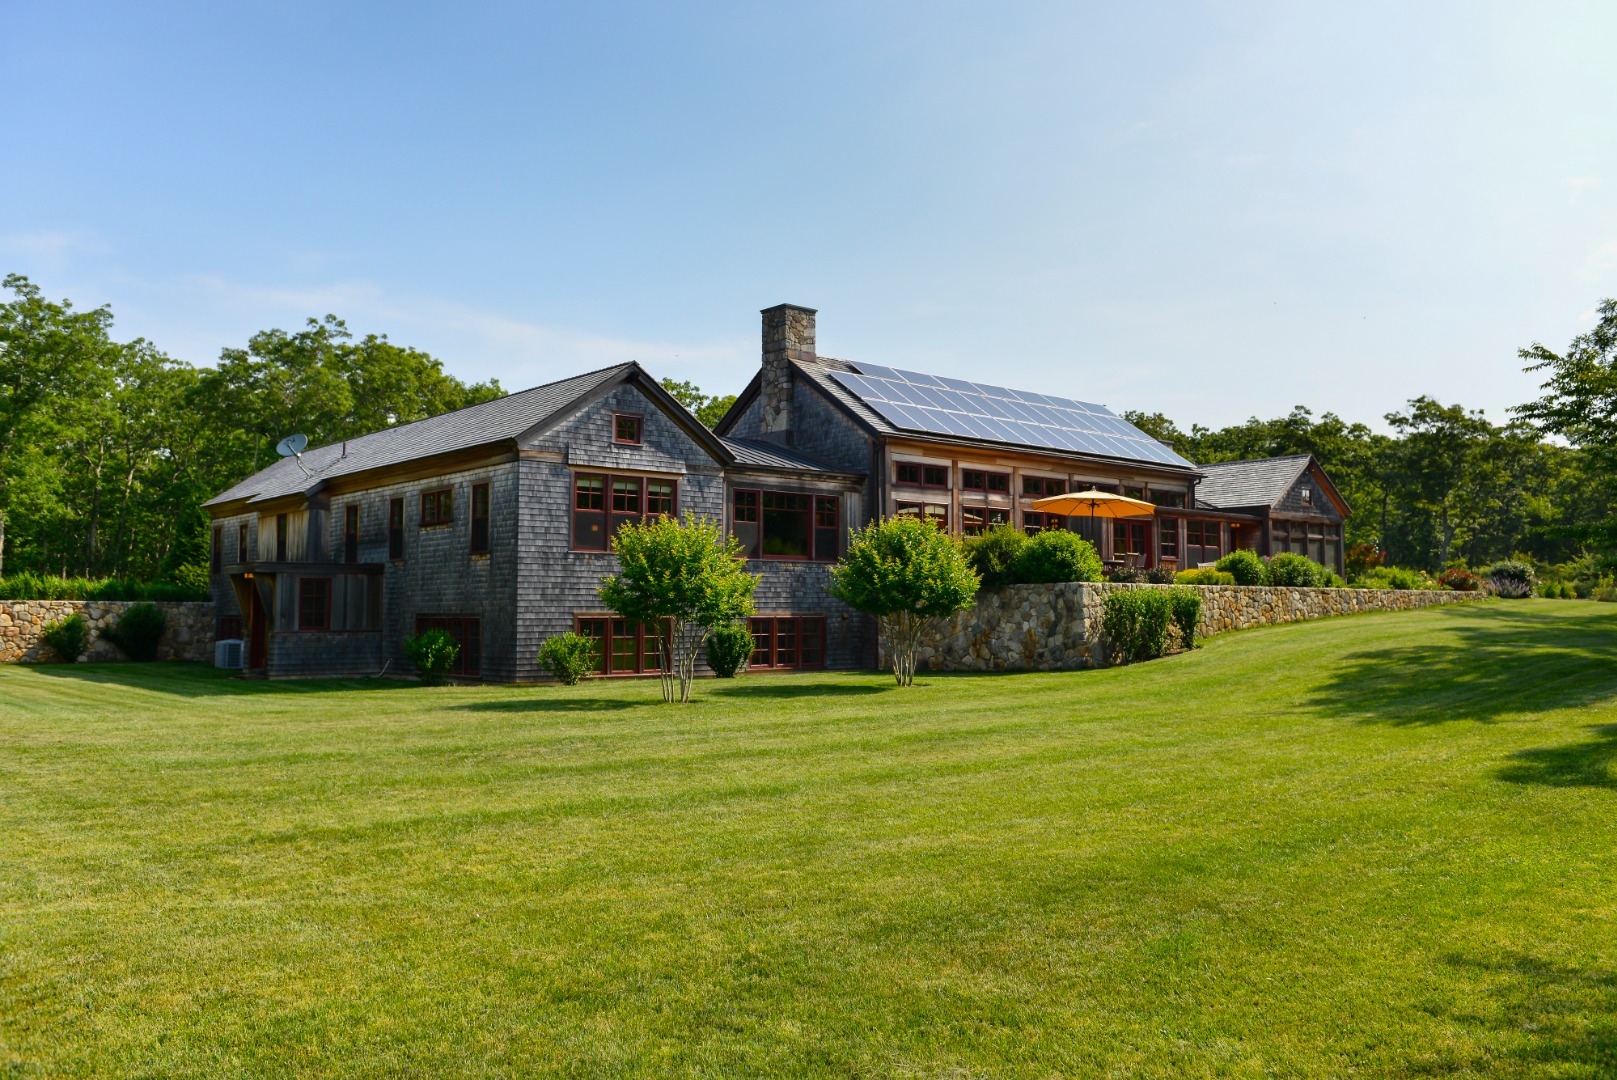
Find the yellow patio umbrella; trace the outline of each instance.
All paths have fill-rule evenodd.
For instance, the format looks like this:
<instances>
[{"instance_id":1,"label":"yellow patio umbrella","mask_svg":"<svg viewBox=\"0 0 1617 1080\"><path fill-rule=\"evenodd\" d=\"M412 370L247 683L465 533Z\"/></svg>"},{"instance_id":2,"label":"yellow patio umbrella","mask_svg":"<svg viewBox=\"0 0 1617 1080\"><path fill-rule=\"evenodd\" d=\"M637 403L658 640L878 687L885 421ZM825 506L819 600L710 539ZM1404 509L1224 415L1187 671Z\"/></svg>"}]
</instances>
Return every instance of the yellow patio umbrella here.
<instances>
[{"instance_id":1,"label":"yellow patio umbrella","mask_svg":"<svg viewBox=\"0 0 1617 1080\"><path fill-rule=\"evenodd\" d=\"M1096 489L1075 492L1038 499L1031 504L1033 509L1039 512L1064 516L1076 516L1086 510L1091 521L1091 533L1095 532L1092 524L1097 517L1110 519L1154 516L1156 505L1145 501Z\"/></svg>"}]
</instances>

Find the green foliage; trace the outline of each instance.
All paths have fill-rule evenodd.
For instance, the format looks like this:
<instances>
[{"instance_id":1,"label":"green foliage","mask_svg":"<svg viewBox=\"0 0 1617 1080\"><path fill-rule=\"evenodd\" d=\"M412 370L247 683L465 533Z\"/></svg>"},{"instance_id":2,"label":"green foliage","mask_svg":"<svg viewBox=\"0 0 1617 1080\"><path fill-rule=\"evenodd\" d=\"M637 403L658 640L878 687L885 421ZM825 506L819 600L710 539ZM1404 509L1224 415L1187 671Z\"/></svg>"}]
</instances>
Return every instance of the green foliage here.
<instances>
[{"instance_id":1,"label":"green foliage","mask_svg":"<svg viewBox=\"0 0 1617 1080\"><path fill-rule=\"evenodd\" d=\"M1514 560L1502 560L1489 568L1487 575L1489 583L1497 595L1504 598L1526 598L1532 595L1535 583L1535 573L1533 567L1525 562Z\"/></svg>"},{"instance_id":2,"label":"green foliage","mask_svg":"<svg viewBox=\"0 0 1617 1080\"><path fill-rule=\"evenodd\" d=\"M1438 578L1438 583L1444 588L1456 591L1463 591L1467 592L1476 591L1482 587L1482 578L1463 568L1455 567L1444 571Z\"/></svg>"},{"instance_id":3,"label":"green foliage","mask_svg":"<svg viewBox=\"0 0 1617 1080\"><path fill-rule=\"evenodd\" d=\"M1284 587L1318 587L1330 585L1334 576L1330 571L1302 555L1288 552L1275 555L1269 560L1265 575L1265 585Z\"/></svg>"},{"instance_id":4,"label":"green foliage","mask_svg":"<svg viewBox=\"0 0 1617 1080\"><path fill-rule=\"evenodd\" d=\"M693 413L700 422L709 429L715 428L736 400L737 395L709 396L693 383L665 377L659 383L673 397Z\"/></svg>"},{"instance_id":5,"label":"green foliage","mask_svg":"<svg viewBox=\"0 0 1617 1080\"><path fill-rule=\"evenodd\" d=\"M1233 585L1237 583L1233 574L1210 567L1183 570L1177 573L1175 579L1177 583L1185 585Z\"/></svg>"},{"instance_id":6,"label":"green foliage","mask_svg":"<svg viewBox=\"0 0 1617 1080\"><path fill-rule=\"evenodd\" d=\"M205 585L200 589L185 584L109 578L102 579L64 578L24 572L0 579L0 600L96 600L111 601L194 602L210 600L210 594Z\"/></svg>"},{"instance_id":7,"label":"green foliage","mask_svg":"<svg viewBox=\"0 0 1617 1080\"><path fill-rule=\"evenodd\" d=\"M45 627L41 633L41 638L60 662L74 663L87 652L89 641L89 624L82 614L75 613Z\"/></svg>"},{"instance_id":8,"label":"green foliage","mask_svg":"<svg viewBox=\"0 0 1617 1080\"><path fill-rule=\"evenodd\" d=\"M913 684L916 651L922 636L940 620L974 605L980 581L957 542L930 524L911 517L896 517L870 523L852 534L846 555L832 571L831 592L854 609L878 618L892 658L894 676L900 687Z\"/></svg>"},{"instance_id":9,"label":"green foliage","mask_svg":"<svg viewBox=\"0 0 1617 1080\"><path fill-rule=\"evenodd\" d=\"M1160 657L1166 652L1174 613L1173 603L1168 590L1152 588L1109 591L1103 599L1102 633L1113 662L1124 664Z\"/></svg>"},{"instance_id":10,"label":"green foliage","mask_svg":"<svg viewBox=\"0 0 1617 1080\"><path fill-rule=\"evenodd\" d=\"M1140 571L1140 580L1145 583L1156 584L1172 584L1176 581L1178 570L1173 566L1160 563Z\"/></svg>"},{"instance_id":11,"label":"green foliage","mask_svg":"<svg viewBox=\"0 0 1617 1080\"><path fill-rule=\"evenodd\" d=\"M1261 585L1265 583L1265 567L1263 561L1255 552L1244 549L1237 549L1220 558L1215 565L1216 570L1230 574L1237 584L1248 586Z\"/></svg>"},{"instance_id":12,"label":"green foliage","mask_svg":"<svg viewBox=\"0 0 1617 1080\"><path fill-rule=\"evenodd\" d=\"M747 624L738 621L721 624L713 628L707 641L706 654L709 666L719 678L733 678L744 669L754 649L753 636Z\"/></svg>"},{"instance_id":13,"label":"green foliage","mask_svg":"<svg viewBox=\"0 0 1617 1080\"><path fill-rule=\"evenodd\" d=\"M142 662L150 662L156 659L163 634L166 628L166 614L153 603L141 602L129 607L114 625L104 630L102 636L113 642L129 659Z\"/></svg>"},{"instance_id":14,"label":"green foliage","mask_svg":"<svg viewBox=\"0 0 1617 1080\"><path fill-rule=\"evenodd\" d=\"M1102 563L1092 544L1075 533L1063 530L1044 530L1027 539L1015 556L1012 569L1016 581L1032 584L1068 582L1099 582L1102 578Z\"/></svg>"},{"instance_id":15,"label":"green foliage","mask_svg":"<svg viewBox=\"0 0 1617 1080\"><path fill-rule=\"evenodd\" d=\"M746 572L740 542L723 534L720 524L710 519L689 517L681 521L662 516L642 524L631 523L620 528L613 543L621 573L600 584L599 593L606 605L623 617L645 623L670 622L670 664L660 673L665 702L688 703L697 654L710 629L751 615L758 577Z\"/></svg>"},{"instance_id":16,"label":"green foliage","mask_svg":"<svg viewBox=\"0 0 1617 1080\"><path fill-rule=\"evenodd\" d=\"M1538 590L1539 596L1550 599L1574 599L1578 597L1575 588L1570 582L1546 582L1540 584Z\"/></svg>"},{"instance_id":17,"label":"green foliage","mask_svg":"<svg viewBox=\"0 0 1617 1080\"><path fill-rule=\"evenodd\" d=\"M1168 596L1172 623L1178 634L1181 647L1187 650L1196 648L1196 633L1199 626L1203 603L1203 596L1198 590L1190 588L1175 588L1168 591Z\"/></svg>"},{"instance_id":18,"label":"green foliage","mask_svg":"<svg viewBox=\"0 0 1617 1080\"><path fill-rule=\"evenodd\" d=\"M1371 569L1355 583L1360 587L1376 589L1415 590L1426 588L1428 584L1420 572L1403 567L1379 566Z\"/></svg>"},{"instance_id":19,"label":"green foliage","mask_svg":"<svg viewBox=\"0 0 1617 1080\"><path fill-rule=\"evenodd\" d=\"M995 525L977 536L965 538L962 545L967 561L978 575L983 588L995 588L1018 583L1015 564L1028 539L1025 533L1011 525Z\"/></svg>"},{"instance_id":20,"label":"green foliage","mask_svg":"<svg viewBox=\"0 0 1617 1080\"><path fill-rule=\"evenodd\" d=\"M404 642L404 652L415 668L422 682L428 685L442 685L447 681L447 677L459 654L460 646L449 632L441 629L429 629L418 635L407 637Z\"/></svg>"},{"instance_id":21,"label":"green foliage","mask_svg":"<svg viewBox=\"0 0 1617 1080\"><path fill-rule=\"evenodd\" d=\"M569 631L546 639L542 644L537 655L537 659L542 668L553 677L565 685L571 686L586 678L597 669L600 661L600 644L595 638Z\"/></svg>"}]
</instances>

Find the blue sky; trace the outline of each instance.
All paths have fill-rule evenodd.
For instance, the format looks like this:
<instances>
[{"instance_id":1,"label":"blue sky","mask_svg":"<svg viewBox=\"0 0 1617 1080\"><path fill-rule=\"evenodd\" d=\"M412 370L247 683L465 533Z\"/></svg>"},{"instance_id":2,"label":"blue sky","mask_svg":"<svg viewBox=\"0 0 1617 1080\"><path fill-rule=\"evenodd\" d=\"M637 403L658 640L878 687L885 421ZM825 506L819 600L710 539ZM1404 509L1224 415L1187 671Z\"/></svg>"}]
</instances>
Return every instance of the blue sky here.
<instances>
[{"instance_id":1,"label":"blue sky","mask_svg":"<svg viewBox=\"0 0 1617 1080\"><path fill-rule=\"evenodd\" d=\"M115 308L119 331L201 364L260 329L334 311L355 327L428 349L464 378L498 377L513 390L626 358L717 392L739 390L757 364L758 309L784 300L818 307L822 353L1055 392L1215 425L1282 413L1298 402L1370 423L1420 392L1486 409L1496 419L1535 390L1514 352L1536 338L1556 347L1591 325L1597 300L1617 294L1617 4L1039 4L99 5L11 0L0 5L0 86L9 116L0 150L0 271L27 273L51 295Z\"/></svg>"}]
</instances>

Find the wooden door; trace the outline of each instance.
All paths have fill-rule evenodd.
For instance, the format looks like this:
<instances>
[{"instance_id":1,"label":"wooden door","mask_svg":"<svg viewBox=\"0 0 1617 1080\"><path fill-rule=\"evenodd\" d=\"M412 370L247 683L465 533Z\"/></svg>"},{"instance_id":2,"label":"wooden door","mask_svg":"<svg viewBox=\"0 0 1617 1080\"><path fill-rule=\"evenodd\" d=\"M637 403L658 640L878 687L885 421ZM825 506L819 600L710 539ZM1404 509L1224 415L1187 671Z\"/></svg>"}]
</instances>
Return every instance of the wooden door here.
<instances>
[{"instance_id":1,"label":"wooden door","mask_svg":"<svg viewBox=\"0 0 1617 1080\"><path fill-rule=\"evenodd\" d=\"M258 588L255 585L249 589L250 604L249 623L249 648L247 668L251 670L263 669L267 662L267 612L263 605Z\"/></svg>"}]
</instances>

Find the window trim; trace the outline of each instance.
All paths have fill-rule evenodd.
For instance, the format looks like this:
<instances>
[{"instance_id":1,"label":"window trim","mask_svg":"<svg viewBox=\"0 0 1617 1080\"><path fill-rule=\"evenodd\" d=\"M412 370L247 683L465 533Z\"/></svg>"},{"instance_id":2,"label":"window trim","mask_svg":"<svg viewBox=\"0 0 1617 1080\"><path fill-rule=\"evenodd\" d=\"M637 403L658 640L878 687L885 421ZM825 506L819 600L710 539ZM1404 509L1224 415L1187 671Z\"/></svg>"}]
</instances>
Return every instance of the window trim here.
<instances>
[{"instance_id":1,"label":"window trim","mask_svg":"<svg viewBox=\"0 0 1617 1080\"><path fill-rule=\"evenodd\" d=\"M361 512L359 503L355 502L344 505L343 534L343 563L349 565L358 564L359 554Z\"/></svg>"},{"instance_id":2,"label":"window trim","mask_svg":"<svg viewBox=\"0 0 1617 1080\"><path fill-rule=\"evenodd\" d=\"M332 577L318 577L311 576L298 578L297 632L329 632L331 628L331 618L333 581ZM306 623L305 600L305 588L312 583L321 583L324 587L323 620L316 625Z\"/></svg>"},{"instance_id":3,"label":"window trim","mask_svg":"<svg viewBox=\"0 0 1617 1080\"><path fill-rule=\"evenodd\" d=\"M419 527L423 529L448 527L454 524L454 489L452 485L419 492ZM432 517L428 515L429 499L433 509ZM447 502L447 514L445 508Z\"/></svg>"},{"instance_id":4,"label":"window trim","mask_svg":"<svg viewBox=\"0 0 1617 1080\"><path fill-rule=\"evenodd\" d=\"M951 488L950 466L924 462L894 461L894 484L899 486L921 488L931 490L947 490ZM942 483L929 483L926 479L927 469L941 469L945 477ZM902 479L898 471L905 468L916 469L919 479L913 480Z\"/></svg>"},{"instance_id":5,"label":"window trim","mask_svg":"<svg viewBox=\"0 0 1617 1080\"><path fill-rule=\"evenodd\" d=\"M402 561L405 557L406 544L405 539L406 528L405 517L405 499L401 496L389 499L388 539L389 549L388 553L389 561Z\"/></svg>"},{"instance_id":6,"label":"window trim","mask_svg":"<svg viewBox=\"0 0 1617 1080\"><path fill-rule=\"evenodd\" d=\"M612 416L613 434L613 443L617 445L643 445L644 429L644 415L637 413L614 412ZM633 421L635 429L635 437L631 439L621 438L619 434L619 423L626 420Z\"/></svg>"},{"instance_id":7,"label":"window trim","mask_svg":"<svg viewBox=\"0 0 1617 1080\"><path fill-rule=\"evenodd\" d=\"M917 512L916 516L920 520L935 524L946 534L951 533L951 520L952 516L949 505L944 503L906 500L895 500L893 517L907 516L902 512L907 508L914 508ZM932 515L927 513L928 508L936 508L944 510L942 515Z\"/></svg>"},{"instance_id":8,"label":"window trim","mask_svg":"<svg viewBox=\"0 0 1617 1080\"><path fill-rule=\"evenodd\" d=\"M628 678L660 675L661 666L647 666L647 627L643 621L628 620L613 612L576 612L573 617L573 632L583 635L585 623L604 623L605 635L594 639L600 642L600 667L594 670L594 677L607 678ZM635 665L632 671L611 670L615 643L619 638L614 625L619 622L632 624L634 629L623 636L635 639ZM662 637L666 640L670 627L669 620L663 620Z\"/></svg>"},{"instance_id":9,"label":"window trim","mask_svg":"<svg viewBox=\"0 0 1617 1080\"><path fill-rule=\"evenodd\" d=\"M980 493L986 495L997 495L1010 496L1012 473L991 469L960 465L960 490ZM989 486L991 478L1004 478L1006 485L1002 491L996 490ZM967 477L973 473L983 478L983 486L978 487L967 484Z\"/></svg>"},{"instance_id":10,"label":"window trim","mask_svg":"<svg viewBox=\"0 0 1617 1080\"><path fill-rule=\"evenodd\" d=\"M768 622L769 664L756 664L753 659L759 654L756 645L747 662L747 671L760 671L823 670L826 666L829 620L824 614L766 613L752 616L748 621L748 629L753 632L756 643L759 624ZM796 623L796 662L789 664L780 664L775 662L778 655L779 623L788 621ZM816 624L818 631L818 660L811 664L803 664L804 623Z\"/></svg>"},{"instance_id":11,"label":"window trim","mask_svg":"<svg viewBox=\"0 0 1617 1080\"><path fill-rule=\"evenodd\" d=\"M488 482L472 483L471 490L469 521L469 550L472 555L489 555L491 546L490 524L491 512L491 488ZM481 495L481 512L479 512L479 499Z\"/></svg>"},{"instance_id":12,"label":"window trim","mask_svg":"<svg viewBox=\"0 0 1617 1080\"><path fill-rule=\"evenodd\" d=\"M647 512L650 485L656 481L672 485L672 517L678 518L680 503L680 479L676 476L632 472L579 469L569 471L569 494L568 552L589 554L612 554L612 540L616 530L614 519L632 519L641 523L661 514L651 514ZM581 512L602 515L605 546L601 548L578 546L578 516ZM635 514L613 512L612 504L614 480L633 480L639 484L638 504L641 509ZM578 505L578 486L581 479L599 479L601 483L601 495L602 505L600 510L581 510Z\"/></svg>"},{"instance_id":13,"label":"window trim","mask_svg":"<svg viewBox=\"0 0 1617 1080\"><path fill-rule=\"evenodd\" d=\"M1038 499L1066 493L1069 481L1065 478L1034 473L1022 473L1022 490L1020 494L1022 498ZM1026 490L1030 481L1039 483L1041 489L1039 493L1032 493ZM1051 485L1055 485L1060 490L1052 490Z\"/></svg>"},{"instance_id":14,"label":"window trim","mask_svg":"<svg viewBox=\"0 0 1617 1080\"><path fill-rule=\"evenodd\" d=\"M756 528L754 543L747 547L744 557L749 560L789 562L834 562L840 557L843 513L841 495L780 488L736 487L730 489L727 508L729 516L729 535L742 540L737 531L738 524ZM809 554L805 556L769 554L765 552L764 503L768 495L784 495L808 498L809 536ZM823 557L818 554L818 534L821 530L835 528L837 536L836 554ZM818 526L819 505L821 499L831 500L835 504L837 526ZM748 521L737 516L737 496L750 495L754 497L755 518Z\"/></svg>"}]
</instances>

